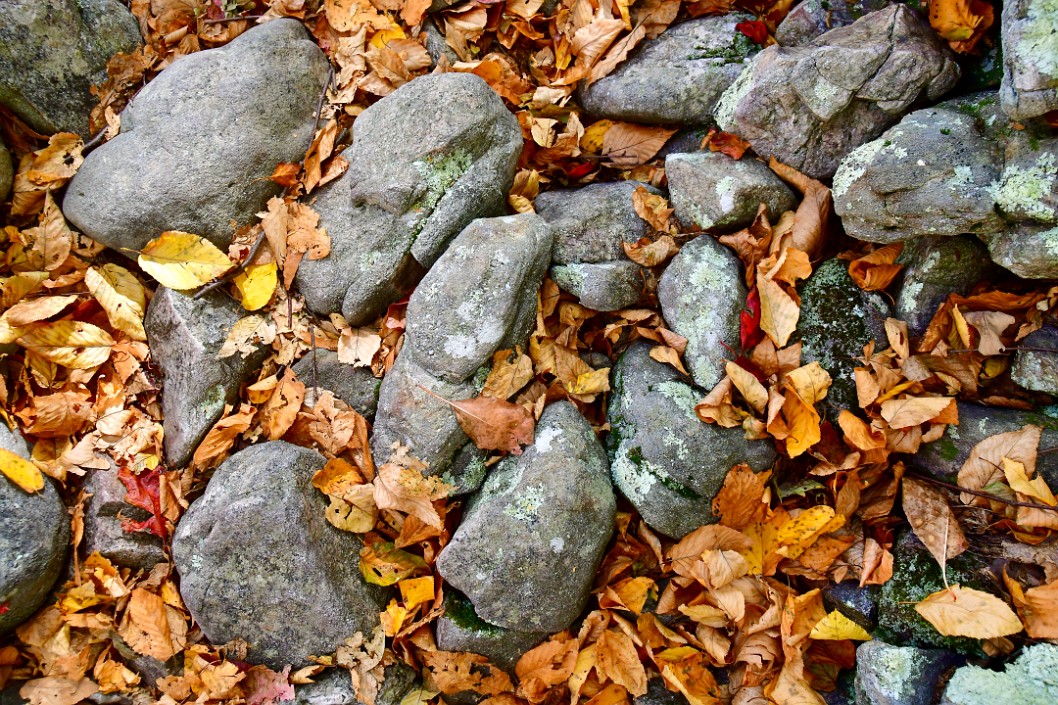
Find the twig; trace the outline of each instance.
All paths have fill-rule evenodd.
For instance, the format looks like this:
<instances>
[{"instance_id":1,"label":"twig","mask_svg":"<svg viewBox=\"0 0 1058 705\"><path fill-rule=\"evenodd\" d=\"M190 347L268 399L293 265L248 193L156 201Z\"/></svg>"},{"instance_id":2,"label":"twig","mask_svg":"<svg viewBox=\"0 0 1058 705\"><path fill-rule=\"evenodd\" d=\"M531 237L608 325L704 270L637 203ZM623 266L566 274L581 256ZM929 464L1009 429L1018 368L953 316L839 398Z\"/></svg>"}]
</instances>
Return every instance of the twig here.
<instances>
[{"instance_id":1,"label":"twig","mask_svg":"<svg viewBox=\"0 0 1058 705\"><path fill-rule=\"evenodd\" d=\"M955 491L966 493L993 501L999 502L1010 506L1032 508L1051 511L1058 512L1058 506L1051 506L1044 504L1011 500L989 493L962 487L958 485L939 480L930 476L918 473L908 473L907 475L923 481Z\"/></svg>"},{"instance_id":2,"label":"twig","mask_svg":"<svg viewBox=\"0 0 1058 705\"><path fill-rule=\"evenodd\" d=\"M102 144L105 135L108 127L104 127L86 143L82 146L82 155L86 154Z\"/></svg>"},{"instance_id":3,"label":"twig","mask_svg":"<svg viewBox=\"0 0 1058 705\"><path fill-rule=\"evenodd\" d=\"M324 102L327 92L330 88L334 80L334 66L328 62L328 75L319 97L315 113L315 118L313 128L310 135L310 142L308 150L311 150L312 146L315 141L317 131L319 126Z\"/></svg>"},{"instance_id":4,"label":"twig","mask_svg":"<svg viewBox=\"0 0 1058 705\"><path fill-rule=\"evenodd\" d=\"M263 231L259 234L254 244L245 260L228 273L204 286L191 298L196 299L201 298L210 292L227 283L244 271L246 266L253 260L263 243L266 235Z\"/></svg>"},{"instance_id":5,"label":"twig","mask_svg":"<svg viewBox=\"0 0 1058 705\"><path fill-rule=\"evenodd\" d=\"M228 17L216 19L208 19L204 20L204 24L209 25L223 24L245 20L253 20L264 16L261 14L256 15L249 15Z\"/></svg>"},{"instance_id":6,"label":"twig","mask_svg":"<svg viewBox=\"0 0 1058 705\"><path fill-rule=\"evenodd\" d=\"M315 324L310 325L310 338L312 362L312 371L313 393L314 403L319 398L318 378L317 355L315 333Z\"/></svg>"},{"instance_id":7,"label":"twig","mask_svg":"<svg viewBox=\"0 0 1058 705\"><path fill-rule=\"evenodd\" d=\"M433 392L421 384L417 386L431 396L439 400L453 408L458 410L471 417L489 425L495 425L488 421L467 411L454 402L443 397Z\"/></svg>"}]
</instances>

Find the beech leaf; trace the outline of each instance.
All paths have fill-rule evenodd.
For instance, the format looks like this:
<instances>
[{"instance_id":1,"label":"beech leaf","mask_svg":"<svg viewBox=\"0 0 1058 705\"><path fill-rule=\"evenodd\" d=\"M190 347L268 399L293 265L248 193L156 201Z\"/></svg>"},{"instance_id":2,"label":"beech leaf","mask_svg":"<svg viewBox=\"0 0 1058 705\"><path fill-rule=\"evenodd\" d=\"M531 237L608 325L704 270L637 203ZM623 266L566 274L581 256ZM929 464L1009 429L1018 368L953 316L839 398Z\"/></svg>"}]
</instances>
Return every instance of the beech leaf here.
<instances>
[{"instance_id":1,"label":"beech leaf","mask_svg":"<svg viewBox=\"0 0 1058 705\"><path fill-rule=\"evenodd\" d=\"M994 595L979 590L953 585L932 594L915 605L915 610L944 636L959 636L980 639L991 639L1015 634L1023 630L1023 624L1007 603Z\"/></svg>"},{"instance_id":2,"label":"beech leaf","mask_svg":"<svg viewBox=\"0 0 1058 705\"><path fill-rule=\"evenodd\" d=\"M204 285L233 267L234 263L210 241L200 236L180 231L167 231L157 238L149 242L140 253L138 260L140 267L164 286L177 290L189 290Z\"/></svg>"},{"instance_id":3,"label":"beech leaf","mask_svg":"<svg viewBox=\"0 0 1058 705\"><path fill-rule=\"evenodd\" d=\"M486 450L502 450L517 455L522 453L522 446L533 443L535 423L532 414L521 405L490 397L478 397L471 399L460 400L451 402L459 424L463 430L479 448Z\"/></svg>"}]
</instances>

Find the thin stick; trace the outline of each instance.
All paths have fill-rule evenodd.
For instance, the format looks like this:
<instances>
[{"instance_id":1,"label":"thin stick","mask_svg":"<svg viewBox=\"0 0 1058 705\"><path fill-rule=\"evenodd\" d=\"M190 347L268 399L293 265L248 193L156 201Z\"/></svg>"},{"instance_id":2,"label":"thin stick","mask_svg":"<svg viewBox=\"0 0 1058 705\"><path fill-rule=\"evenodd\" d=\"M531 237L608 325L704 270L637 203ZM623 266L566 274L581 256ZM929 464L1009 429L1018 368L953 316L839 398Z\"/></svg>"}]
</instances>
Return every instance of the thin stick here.
<instances>
[{"instance_id":1,"label":"thin stick","mask_svg":"<svg viewBox=\"0 0 1058 705\"><path fill-rule=\"evenodd\" d=\"M314 324L310 326L310 336L312 363L312 376L314 400L318 400L319 396L318 379L318 373L316 347L315 328Z\"/></svg>"},{"instance_id":2,"label":"thin stick","mask_svg":"<svg viewBox=\"0 0 1058 705\"><path fill-rule=\"evenodd\" d=\"M433 392L424 386L422 385L415 385L417 386L431 396L439 400L453 408L458 410L471 417L487 424L494 425L490 422L465 410L457 404Z\"/></svg>"},{"instance_id":3,"label":"thin stick","mask_svg":"<svg viewBox=\"0 0 1058 705\"><path fill-rule=\"evenodd\" d=\"M318 103L316 108L314 125L310 135L309 151L311 149L316 137L316 133L319 127L323 106L326 95L334 80L334 70L333 65L328 62L328 75L322 91L319 96Z\"/></svg>"},{"instance_id":4,"label":"thin stick","mask_svg":"<svg viewBox=\"0 0 1058 705\"><path fill-rule=\"evenodd\" d=\"M1058 508L1043 504L1031 502L1026 502L1011 500L986 492L964 488L958 485L939 480L929 476L917 473L908 473L909 476L922 480L929 483L956 491L965 493L980 497L1012 506L1038 509L1058 512Z\"/></svg>"},{"instance_id":5,"label":"thin stick","mask_svg":"<svg viewBox=\"0 0 1058 705\"><path fill-rule=\"evenodd\" d=\"M102 144L105 135L108 128L104 127L91 138L82 148L82 155L94 149Z\"/></svg>"},{"instance_id":6,"label":"thin stick","mask_svg":"<svg viewBox=\"0 0 1058 705\"><path fill-rule=\"evenodd\" d=\"M256 15L237 16L215 19L208 19L204 20L204 24L209 25L223 24L245 20L253 20L264 16L261 14Z\"/></svg>"},{"instance_id":7,"label":"thin stick","mask_svg":"<svg viewBox=\"0 0 1058 705\"><path fill-rule=\"evenodd\" d=\"M254 259L263 243L265 238L265 233L262 231L258 236L247 258L236 267L225 275L202 287L192 298L197 299L201 298L207 294L230 281L244 271L246 266Z\"/></svg>"}]
</instances>

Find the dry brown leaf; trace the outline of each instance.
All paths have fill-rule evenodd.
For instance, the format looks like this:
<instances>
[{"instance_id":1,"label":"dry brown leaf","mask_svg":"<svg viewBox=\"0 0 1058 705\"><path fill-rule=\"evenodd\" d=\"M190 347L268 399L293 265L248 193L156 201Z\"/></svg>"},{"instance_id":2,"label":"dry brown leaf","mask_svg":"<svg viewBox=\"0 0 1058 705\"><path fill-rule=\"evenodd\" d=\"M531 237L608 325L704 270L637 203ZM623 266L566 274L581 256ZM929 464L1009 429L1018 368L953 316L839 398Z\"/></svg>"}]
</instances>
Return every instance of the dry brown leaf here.
<instances>
[{"instance_id":1,"label":"dry brown leaf","mask_svg":"<svg viewBox=\"0 0 1058 705\"><path fill-rule=\"evenodd\" d=\"M1027 634L1033 639L1053 639L1058 638L1058 580L1050 583L1029 589L1024 591L1025 604L1022 614Z\"/></svg>"},{"instance_id":2,"label":"dry brown leaf","mask_svg":"<svg viewBox=\"0 0 1058 705\"><path fill-rule=\"evenodd\" d=\"M906 476L902 480L903 493L902 498L904 512L915 534L922 542L941 566L945 566L948 560L961 554L969 548L969 544L957 519L951 509L945 494L920 480Z\"/></svg>"},{"instance_id":3,"label":"dry brown leaf","mask_svg":"<svg viewBox=\"0 0 1058 705\"><path fill-rule=\"evenodd\" d=\"M429 652L424 651L419 653L427 672L426 676L427 684L443 693L452 695L465 691L472 691L485 695L497 695L514 691L514 687L508 675L496 666L492 665L486 657L471 653L436 651Z\"/></svg>"},{"instance_id":4,"label":"dry brown leaf","mask_svg":"<svg viewBox=\"0 0 1058 705\"><path fill-rule=\"evenodd\" d=\"M630 167L641 165L651 160L677 130L673 128L650 126L616 121L603 135L602 146L602 154L608 158L610 162L617 166Z\"/></svg>"},{"instance_id":5,"label":"dry brown leaf","mask_svg":"<svg viewBox=\"0 0 1058 705\"><path fill-rule=\"evenodd\" d=\"M578 655L579 643L566 632L560 632L541 644L528 651L520 658L515 667L515 672L519 680L518 695L534 703L541 701L552 687L565 682L573 674Z\"/></svg>"},{"instance_id":6,"label":"dry brown leaf","mask_svg":"<svg viewBox=\"0 0 1058 705\"><path fill-rule=\"evenodd\" d=\"M866 291L875 291L884 290L895 278L903 267L894 263L904 247L904 243L894 243L883 247L868 254L851 261L849 265L849 275L860 288Z\"/></svg>"},{"instance_id":7,"label":"dry brown leaf","mask_svg":"<svg viewBox=\"0 0 1058 705\"><path fill-rule=\"evenodd\" d=\"M1023 464L1026 475L1030 477L1035 473L1037 453L1042 431L1040 427L1029 425L1019 430L998 434L985 438L974 446L958 473L958 484L962 487L973 490L982 490L991 483L1005 479L1002 463L1004 458ZM970 505L975 499L973 495L962 493L959 500Z\"/></svg>"},{"instance_id":8,"label":"dry brown leaf","mask_svg":"<svg viewBox=\"0 0 1058 705\"><path fill-rule=\"evenodd\" d=\"M758 268L757 284L761 305L761 314L760 327L778 348L785 347L791 336L796 330L800 314L800 308L797 303L779 284L772 280L764 278Z\"/></svg>"},{"instance_id":9,"label":"dry brown leaf","mask_svg":"<svg viewBox=\"0 0 1058 705\"><path fill-rule=\"evenodd\" d=\"M528 355L522 354L520 348L515 351L509 350L500 350L493 354L493 362L492 367L480 395L505 400L516 394L532 380L534 376L532 361Z\"/></svg>"},{"instance_id":10,"label":"dry brown leaf","mask_svg":"<svg viewBox=\"0 0 1058 705\"><path fill-rule=\"evenodd\" d=\"M132 592L119 632L121 636L132 649L141 654L165 661L183 649L186 644L187 624L179 612L170 606L166 605L162 597L142 588L135 588Z\"/></svg>"},{"instance_id":11,"label":"dry brown leaf","mask_svg":"<svg viewBox=\"0 0 1058 705\"><path fill-rule=\"evenodd\" d=\"M597 667L601 673L615 683L622 686L633 696L645 695L647 691L647 676L631 638L623 632L615 629L609 629L602 634L596 643L596 657Z\"/></svg>"},{"instance_id":12,"label":"dry brown leaf","mask_svg":"<svg viewBox=\"0 0 1058 705\"><path fill-rule=\"evenodd\" d=\"M520 405L490 397L478 397L471 399L450 402L461 428L479 448L486 450L503 450L516 455L521 454L523 445L532 444L534 437L535 421L532 414Z\"/></svg>"},{"instance_id":13,"label":"dry brown leaf","mask_svg":"<svg viewBox=\"0 0 1058 705\"><path fill-rule=\"evenodd\" d=\"M768 483L772 474L771 469L756 473L747 465L740 464L729 471L725 478L724 485L714 499L712 507L714 515L719 516L721 524L739 531L751 524L763 522L768 506Z\"/></svg>"},{"instance_id":14,"label":"dry brown leaf","mask_svg":"<svg viewBox=\"0 0 1058 705\"><path fill-rule=\"evenodd\" d=\"M965 313L963 316L966 322L978 331L980 338L978 350L982 355L989 356L1002 354L1006 349L1001 340L1001 336L1008 327L1015 323L1015 317L1003 312L991 311L974 311Z\"/></svg>"},{"instance_id":15,"label":"dry brown leaf","mask_svg":"<svg viewBox=\"0 0 1058 705\"><path fill-rule=\"evenodd\" d=\"M404 466L392 462L381 465L374 481L374 500L379 509L394 509L414 516L430 526L437 528L442 528L442 519L432 503L447 496L453 488L446 484L438 477L426 477L418 465Z\"/></svg>"},{"instance_id":16,"label":"dry brown leaf","mask_svg":"<svg viewBox=\"0 0 1058 705\"><path fill-rule=\"evenodd\" d=\"M673 238L666 234L654 241L647 238L641 238L637 243L621 242L627 258L643 267L654 267L667 261L677 254L680 249Z\"/></svg>"},{"instance_id":17,"label":"dry brown leaf","mask_svg":"<svg viewBox=\"0 0 1058 705\"><path fill-rule=\"evenodd\" d=\"M883 419L888 422L891 428L898 429L910 428L937 419L943 415L950 414L956 407L954 399L947 397L910 397L901 399L892 399L882 402L880 412ZM941 421L937 423L957 423L957 411L954 422Z\"/></svg>"}]
</instances>

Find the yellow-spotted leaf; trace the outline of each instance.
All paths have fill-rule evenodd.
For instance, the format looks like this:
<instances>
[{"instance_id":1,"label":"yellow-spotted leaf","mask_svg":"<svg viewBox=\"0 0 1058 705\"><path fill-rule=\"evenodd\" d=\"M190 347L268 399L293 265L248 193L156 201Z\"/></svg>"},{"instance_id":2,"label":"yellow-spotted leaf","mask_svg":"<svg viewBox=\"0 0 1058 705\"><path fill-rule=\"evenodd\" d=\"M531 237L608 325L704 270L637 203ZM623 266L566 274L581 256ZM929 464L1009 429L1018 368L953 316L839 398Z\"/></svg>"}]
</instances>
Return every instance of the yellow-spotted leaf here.
<instances>
[{"instance_id":1,"label":"yellow-spotted leaf","mask_svg":"<svg viewBox=\"0 0 1058 705\"><path fill-rule=\"evenodd\" d=\"M274 261L258 265L249 265L245 267L244 272L235 277L234 282L236 287L242 295L242 305L246 310L254 311L264 307L270 301L278 283L277 265Z\"/></svg>"},{"instance_id":2,"label":"yellow-spotted leaf","mask_svg":"<svg viewBox=\"0 0 1058 705\"><path fill-rule=\"evenodd\" d=\"M211 242L200 236L180 231L167 231L149 243L140 253L138 260L140 267L164 286L177 290L187 290L197 288L222 275L234 266L233 262Z\"/></svg>"},{"instance_id":3,"label":"yellow-spotted leaf","mask_svg":"<svg viewBox=\"0 0 1058 705\"><path fill-rule=\"evenodd\" d=\"M1006 636L1022 631L1022 622L1006 602L991 594L979 590L953 585L930 595L915 605L915 610L944 636L961 636L980 639L988 639Z\"/></svg>"},{"instance_id":4,"label":"yellow-spotted leaf","mask_svg":"<svg viewBox=\"0 0 1058 705\"><path fill-rule=\"evenodd\" d=\"M94 325L80 321L63 320L44 324L31 329L17 340L18 344L30 351L54 363L73 369L91 369L104 363L109 357L115 341L106 331Z\"/></svg>"},{"instance_id":5,"label":"yellow-spotted leaf","mask_svg":"<svg viewBox=\"0 0 1058 705\"><path fill-rule=\"evenodd\" d=\"M809 635L814 640L848 640L866 641L871 640L870 633L836 609L828 614L813 627Z\"/></svg>"},{"instance_id":6,"label":"yellow-spotted leaf","mask_svg":"<svg viewBox=\"0 0 1058 705\"><path fill-rule=\"evenodd\" d=\"M111 325L138 341L146 341L146 336L143 325L143 319L146 306L146 297L142 285L130 271L116 264L106 264L101 267L90 267L85 273L85 284L107 315Z\"/></svg>"},{"instance_id":7,"label":"yellow-spotted leaf","mask_svg":"<svg viewBox=\"0 0 1058 705\"><path fill-rule=\"evenodd\" d=\"M12 482L25 491L32 493L38 492L44 488L44 479L40 470L31 462L10 451L0 448L0 472Z\"/></svg>"}]
</instances>

